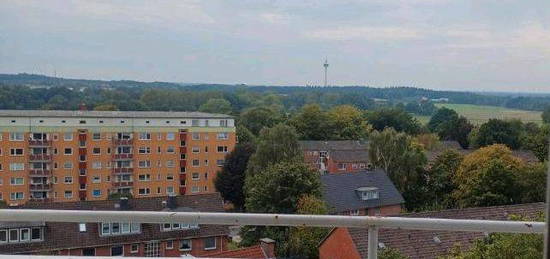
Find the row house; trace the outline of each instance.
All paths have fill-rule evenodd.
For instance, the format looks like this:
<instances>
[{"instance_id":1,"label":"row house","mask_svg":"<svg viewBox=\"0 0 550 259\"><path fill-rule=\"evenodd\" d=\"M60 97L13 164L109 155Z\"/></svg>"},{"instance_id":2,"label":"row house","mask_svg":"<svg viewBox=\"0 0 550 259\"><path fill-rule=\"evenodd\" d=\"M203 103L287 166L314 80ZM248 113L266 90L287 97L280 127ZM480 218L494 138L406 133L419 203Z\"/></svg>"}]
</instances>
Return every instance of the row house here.
<instances>
[{"instance_id":1,"label":"row house","mask_svg":"<svg viewBox=\"0 0 550 259\"><path fill-rule=\"evenodd\" d=\"M323 174L330 173L328 174L341 173L356 172L373 169L370 162L368 150L368 143L364 141L346 140L341 141L300 141L300 146L304 153L305 161L313 168Z\"/></svg>"}]
</instances>

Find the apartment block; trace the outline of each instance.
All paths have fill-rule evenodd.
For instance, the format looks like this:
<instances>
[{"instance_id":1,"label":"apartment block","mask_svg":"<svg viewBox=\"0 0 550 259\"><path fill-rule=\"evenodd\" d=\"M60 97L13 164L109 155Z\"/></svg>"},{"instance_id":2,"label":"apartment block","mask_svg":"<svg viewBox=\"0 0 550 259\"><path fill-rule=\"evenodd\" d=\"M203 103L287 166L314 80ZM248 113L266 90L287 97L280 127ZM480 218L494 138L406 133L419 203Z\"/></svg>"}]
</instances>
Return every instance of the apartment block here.
<instances>
[{"instance_id":1,"label":"apartment block","mask_svg":"<svg viewBox=\"0 0 550 259\"><path fill-rule=\"evenodd\" d=\"M0 198L12 206L30 201L63 201L106 200L111 193L131 193L135 198L146 197L208 193L215 192L213 181L224 162L225 155L233 150L236 140L234 119L228 115L193 112L155 112L71 111L5 110L0 110Z\"/></svg>"}]
</instances>

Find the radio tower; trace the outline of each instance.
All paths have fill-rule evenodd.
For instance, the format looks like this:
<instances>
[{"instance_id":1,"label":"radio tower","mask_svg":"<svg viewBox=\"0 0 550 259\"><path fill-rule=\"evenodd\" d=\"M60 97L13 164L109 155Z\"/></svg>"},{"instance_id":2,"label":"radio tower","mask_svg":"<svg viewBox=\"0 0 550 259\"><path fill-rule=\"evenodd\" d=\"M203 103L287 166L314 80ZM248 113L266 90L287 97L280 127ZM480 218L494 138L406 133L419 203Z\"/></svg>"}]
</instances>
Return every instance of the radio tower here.
<instances>
[{"instance_id":1,"label":"radio tower","mask_svg":"<svg viewBox=\"0 0 550 259\"><path fill-rule=\"evenodd\" d=\"M328 59L325 59L325 63L323 64L324 68L324 85L326 88L327 84L327 72L329 64L328 63Z\"/></svg>"}]
</instances>

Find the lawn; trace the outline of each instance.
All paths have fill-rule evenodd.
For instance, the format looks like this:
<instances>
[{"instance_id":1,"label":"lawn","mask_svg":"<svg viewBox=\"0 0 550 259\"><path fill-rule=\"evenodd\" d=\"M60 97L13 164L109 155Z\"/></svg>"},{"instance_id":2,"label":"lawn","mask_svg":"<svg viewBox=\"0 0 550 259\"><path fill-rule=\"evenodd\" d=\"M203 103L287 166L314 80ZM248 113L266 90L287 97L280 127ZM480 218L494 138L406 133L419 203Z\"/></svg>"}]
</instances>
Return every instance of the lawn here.
<instances>
[{"instance_id":1,"label":"lawn","mask_svg":"<svg viewBox=\"0 0 550 259\"><path fill-rule=\"evenodd\" d=\"M435 105L438 107L446 107L454 110L461 115L465 116L469 120L474 124L481 124L487 121L492 118L503 119L521 119L524 123L529 122L542 123L541 112L512 109L502 107L492 106L473 105L467 104L444 104L440 103Z\"/></svg>"}]
</instances>

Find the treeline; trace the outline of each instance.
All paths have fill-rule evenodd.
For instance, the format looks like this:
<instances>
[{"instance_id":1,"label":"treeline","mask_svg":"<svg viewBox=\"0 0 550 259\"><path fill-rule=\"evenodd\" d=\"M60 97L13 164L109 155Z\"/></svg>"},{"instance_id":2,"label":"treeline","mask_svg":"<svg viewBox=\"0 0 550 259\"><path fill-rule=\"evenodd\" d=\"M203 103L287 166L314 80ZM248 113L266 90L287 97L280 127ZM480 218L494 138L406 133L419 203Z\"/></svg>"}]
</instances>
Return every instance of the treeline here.
<instances>
[{"instance_id":1,"label":"treeline","mask_svg":"<svg viewBox=\"0 0 550 259\"><path fill-rule=\"evenodd\" d=\"M53 106L64 98L70 104L63 109L73 109L83 102L94 107L98 105L111 104L122 110L140 110L144 109L153 110L178 110L184 108L191 110L198 110L201 101L207 98L223 98L231 103L235 112L245 105L238 97L245 93L251 96L275 96L280 100L280 104L288 111L294 111L307 104L316 103L326 108L344 104L350 104L362 109L366 109L381 105L416 104L421 98L432 99L446 98L453 103L500 106L504 107L531 110L543 110L550 105L550 96L513 96L478 94L469 92L441 91L410 87L396 87L380 88L360 86L330 87L278 86L256 86L212 84L183 84L163 82L143 82L123 80L119 81L109 81L55 78L40 75L22 74L14 75L0 74L1 100L5 91L21 90L21 93L14 93L15 97L23 102L12 103L10 108L26 109L39 108L45 104L47 108ZM186 105L177 105L173 107L144 101L151 92L155 90L170 96L170 101L182 96L197 98L198 102L192 102ZM408 105L413 112L423 115L431 115L429 107L415 107ZM116 97L133 98L133 101L122 101ZM190 98L184 98L183 102L188 103ZM27 100L23 94L29 94Z\"/></svg>"}]
</instances>

